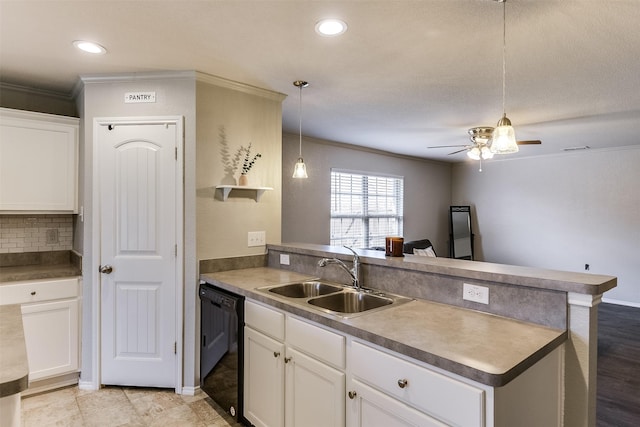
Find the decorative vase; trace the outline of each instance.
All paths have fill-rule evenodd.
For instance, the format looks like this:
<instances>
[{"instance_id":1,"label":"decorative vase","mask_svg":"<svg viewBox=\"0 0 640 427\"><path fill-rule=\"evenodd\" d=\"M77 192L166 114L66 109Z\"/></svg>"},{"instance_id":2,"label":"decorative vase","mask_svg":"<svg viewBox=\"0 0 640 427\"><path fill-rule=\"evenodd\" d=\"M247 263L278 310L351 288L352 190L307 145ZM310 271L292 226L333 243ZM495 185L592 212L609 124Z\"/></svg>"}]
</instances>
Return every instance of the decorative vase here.
<instances>
[{"instance_id":1,"label":"decorative vase","mask_svg":"<svg viewBox=\"0 0 640 427\"><path fill-rule=\"evenodd\" d=\"M248 184L248 179L246 174L241 174L238 180L238 185L243 186L247 186Z\"/></svg>"}]
</instances>

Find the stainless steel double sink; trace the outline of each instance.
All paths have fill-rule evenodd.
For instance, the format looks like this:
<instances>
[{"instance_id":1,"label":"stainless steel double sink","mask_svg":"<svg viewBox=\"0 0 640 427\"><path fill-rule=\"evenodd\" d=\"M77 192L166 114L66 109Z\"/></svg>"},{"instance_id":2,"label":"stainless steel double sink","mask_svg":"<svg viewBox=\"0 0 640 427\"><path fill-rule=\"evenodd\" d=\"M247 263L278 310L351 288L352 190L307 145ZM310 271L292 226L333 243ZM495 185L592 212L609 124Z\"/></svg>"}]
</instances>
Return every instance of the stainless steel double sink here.
<instances>
[{"instance_id":1,"label":"stainless steel double sink","mask_svg":"<svg viewBox=\"0 0 640 427\"><path fill-rule=\"evenodd\" d=\"M391 307L411 301L412 299L401 296L368 289L356 289L350 286L342 285L314 279L307 281L261 287L256 290L263 292L274 294L287 298L292 302L310 307L324 312L338 315L342 317L351 317L375 310Z\"/></svg>"}]
</instances>

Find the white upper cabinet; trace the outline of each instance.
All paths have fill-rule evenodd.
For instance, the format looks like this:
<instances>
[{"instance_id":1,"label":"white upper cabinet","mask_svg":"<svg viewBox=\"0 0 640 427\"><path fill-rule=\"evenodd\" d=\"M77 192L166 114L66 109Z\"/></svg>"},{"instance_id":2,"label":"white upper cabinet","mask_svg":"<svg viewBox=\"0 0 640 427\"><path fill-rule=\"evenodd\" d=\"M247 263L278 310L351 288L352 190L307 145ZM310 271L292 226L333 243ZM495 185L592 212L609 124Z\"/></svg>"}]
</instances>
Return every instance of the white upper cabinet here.
<instances>
[{"instance_id":1,"label":"white upper cabinet","mask_svg":"<svg viewBox=\"0 0 640 427\"><path fill-rule=\"evenodd\" d=\"M77 213L78 149L79 119L47 114L0 108L0 212L58 212Z\"/></svg>"}]
</instances>

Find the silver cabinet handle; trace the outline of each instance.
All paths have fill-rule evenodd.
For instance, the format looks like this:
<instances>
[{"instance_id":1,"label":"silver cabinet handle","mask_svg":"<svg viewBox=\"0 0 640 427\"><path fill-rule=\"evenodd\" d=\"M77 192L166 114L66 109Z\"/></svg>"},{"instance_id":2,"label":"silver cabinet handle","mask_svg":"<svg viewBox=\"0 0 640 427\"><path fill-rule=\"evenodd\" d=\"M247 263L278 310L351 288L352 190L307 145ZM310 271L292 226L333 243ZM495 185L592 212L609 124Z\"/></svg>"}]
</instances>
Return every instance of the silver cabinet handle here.
<instances>
[{"instance_id":1,"label":"silver cabinet handle","mask_svg":"<svg viewBox=\"0 0 640 427\"><path fill-rule=\"evenodd\" d=\"M397 383L400 388L404 388L408 385L408 381L405 379L399 379Z\"/></svg>"},{"instance_id":2,"label":"silver cabinet handle","mask_svg":"<svg viewBox=\"0 0 640 427\"><path fill-rule=\"evenodd\" d=\"M348 397L352 400L356 398L357 394L357 392L355 391L349 391L348 393Z\"/></svg>"},{"instance_id":3,"label":"silver cabinet handle","mask_svg":"<svg viewBox=\"0 0 640 427\"><path fill-rule=\"evenodd\" d=\"M280 352L275 352L275 350L273 354L275 358L279 357L280 356Z\"/></svg>"},{"instance_id":4,"label":"silver cabinet handle","mask_svg":"<svg viewBox=\"0 0 640 427\"><path fill-rule=\"evenodd\" d=\"M113 269L114 268L110 265L99 266L99 272L101 273L108 274L112 273Z\"/></svg>"}]
</instances>

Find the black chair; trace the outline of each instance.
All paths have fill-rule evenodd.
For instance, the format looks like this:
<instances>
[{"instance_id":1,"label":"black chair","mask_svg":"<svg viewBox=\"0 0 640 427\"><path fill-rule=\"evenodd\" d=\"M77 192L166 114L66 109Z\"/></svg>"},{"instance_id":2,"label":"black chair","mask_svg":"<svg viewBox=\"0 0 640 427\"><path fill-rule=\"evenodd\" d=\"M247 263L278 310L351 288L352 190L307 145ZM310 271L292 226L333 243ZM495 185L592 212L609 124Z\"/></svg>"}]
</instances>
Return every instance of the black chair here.
<instances>
[{"instance_id":1,"label":"black chair","mask_svg":"<svg viewBox=\"0 0 640 427\"><path fill-rule=\"evenodd\" d=\"M413 241L405 242L403 246L403 252L407 254L412 254L414 253L414 249L425 249L429 247L433 247L432 243L427 239L423 239L421 240L417 240ZM435 249L434 252L435 254Z\"/></svg>"}]
</instances>

